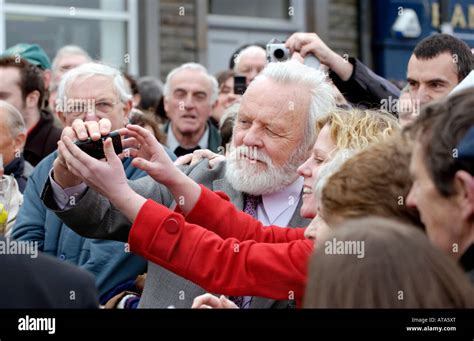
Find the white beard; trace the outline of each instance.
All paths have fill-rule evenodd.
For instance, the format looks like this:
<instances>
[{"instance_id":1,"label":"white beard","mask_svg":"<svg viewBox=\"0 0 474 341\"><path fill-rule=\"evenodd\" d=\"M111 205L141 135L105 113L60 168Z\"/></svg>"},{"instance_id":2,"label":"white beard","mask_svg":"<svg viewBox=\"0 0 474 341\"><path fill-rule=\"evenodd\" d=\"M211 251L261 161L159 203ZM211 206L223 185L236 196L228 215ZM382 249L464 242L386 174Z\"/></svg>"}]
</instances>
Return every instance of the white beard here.
<instances>
[{"instance_id":1,"label":"white beard","mask_svg":"<svg viewBox=\"0 0 474 341\"><path fill-rule=\"evenodd\" d=\"M293 183L298 177L297 170L298 166L304 162L306 155L305 151L297 151L283 167L275 167L270 157L265 153L255 148L250 148L245 146L241 146L236 148L232 148L231 152L227 158L226 172L225 175L226 179L231 185L237 191L252 195L261 195L276 192ZM259 162L250 160L244 156L250 156L251 159L262 161L267 166L266 170L261 170L257 167Z\"/></svg>"}]
</instances>

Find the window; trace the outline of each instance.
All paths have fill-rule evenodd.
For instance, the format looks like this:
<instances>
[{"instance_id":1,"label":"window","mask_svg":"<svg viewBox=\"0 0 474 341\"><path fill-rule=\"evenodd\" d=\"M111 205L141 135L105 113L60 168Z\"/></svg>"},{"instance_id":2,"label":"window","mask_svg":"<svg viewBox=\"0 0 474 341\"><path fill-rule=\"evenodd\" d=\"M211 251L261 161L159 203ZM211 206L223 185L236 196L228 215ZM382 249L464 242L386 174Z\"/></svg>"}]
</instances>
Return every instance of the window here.
<instances>
[{"instance_id":1,"label":"window","mask_svg":"<svg viewBox=\"0 0 474 341\"><path fill-rule=\"evenodd\" d=\"M3 38L0 33L0 49L4 49L22 42L29 43L36 43L43 47L52 61L57 50L65 45L72 44L81 46L94 58L134 74L138 74L137 17L137 0L83 0L79 1L63 0L0 0L0 6L3 2L3 16L0 12L0 32L4 31Z\"/></svg>"},{"instance_id":2,"label":"window","mask_svg":"<svg viewBox=\"0 0 474 341\"><path fill-rule=\"evenodd\" d=\"M125 10L125 0L82 0L78 1L64 0L5 0L6 3L19 4L41 5L54 6L58 6L69 7L73 6L77 7L79 4L81 8L86 8L101 9L105 8L109 9L113 8L116 10Z\"/></svg>"}]
</instances>

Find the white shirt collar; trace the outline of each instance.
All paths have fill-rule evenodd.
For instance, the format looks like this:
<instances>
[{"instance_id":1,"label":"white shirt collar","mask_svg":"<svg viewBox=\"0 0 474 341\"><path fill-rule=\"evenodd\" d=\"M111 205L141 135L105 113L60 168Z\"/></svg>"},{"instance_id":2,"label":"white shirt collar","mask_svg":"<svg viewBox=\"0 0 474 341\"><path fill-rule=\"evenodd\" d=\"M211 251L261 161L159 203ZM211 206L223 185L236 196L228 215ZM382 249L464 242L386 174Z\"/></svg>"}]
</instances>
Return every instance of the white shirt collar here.
<instances>
[{"instance_id":1,"label":"white shirt collar","mask_svg":"<svg viewBox=\"0 0 474 341\"><path fill-rule=\"evenodd\" d=\"M303 177L299 177L296 181L279 191L273 193L262 195L262 201L261 205L264 211L269 223L274 224L280 216L285 215L287 220L286 224L276 224L282 226L286 226L289 222L294 213L299 202L304 181Z\"/></svg>"},{"instance_id":2,"label":"white shirt collar","mask_svg":"<svg viewBox=\"0 0 474 341\"><path fill-rule=\"evenodd\" d=\"M178 141L173 132L171 126L172 126L172 122L171 121L167 130L167 145L170 149L170 150L174 152L176 148L178 148L180 145L179 141ZM200 149L207 149L208 147L209 133L209 127L207 122L206 124L206 128L201 138L198 143Z\"/></svg>"}]
</instances>

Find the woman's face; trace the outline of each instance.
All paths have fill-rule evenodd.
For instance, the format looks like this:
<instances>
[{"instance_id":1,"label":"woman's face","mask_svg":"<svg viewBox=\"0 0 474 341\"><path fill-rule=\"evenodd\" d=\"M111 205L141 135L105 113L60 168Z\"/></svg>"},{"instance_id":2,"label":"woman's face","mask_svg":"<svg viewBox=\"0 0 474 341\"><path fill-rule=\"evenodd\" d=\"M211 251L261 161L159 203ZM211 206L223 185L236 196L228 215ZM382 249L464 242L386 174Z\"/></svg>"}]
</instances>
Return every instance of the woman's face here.
<instances>
[{"instance_id":1,"label":"woman's face","mask_svg":"<svg viewBox=\"0 0 474 341\"><path fill-rule=\"evenodd\" d=\"M304 232L305 239L313 240L316 244L314 245L321 245L325 240L330 231L330 227L322 217L319 213L311 222Z\"/></svg>"},{"instance_id":2,"label":"woman's face","mask_svg":"<svg viewBox=\"0 0 474 341\"><path fill-rule=\"evenodd\" d=\"M320 132L314 145L311 156L298 168L298 174L304 177L303 195L302 197L303 203L300 211L300 215L305 218L309 218L310 219L315 217L317 213L318 204L314 194L313 193L313 187L318 177L319 170L323 163L330 160L336 148L336 144L335 143L330 135L330 125L325 125Z\"/></svg>"},{"instance_id":3,"label":"woman's face","mask_svg":"<svg viewBox=\"0 0 474 341\"><path fill-rule=\"evenodd\" d=\"M305 230L304 233L305 238L314 241L314 247L322 247L332 231L333 227L339 225L346 219L342 216L337 216L333 214L330 216L324 216L323 211L324 206L320 203L317 210L317 214L315 218L313 218L311 222Z\"/></svg>"}]
</instances>

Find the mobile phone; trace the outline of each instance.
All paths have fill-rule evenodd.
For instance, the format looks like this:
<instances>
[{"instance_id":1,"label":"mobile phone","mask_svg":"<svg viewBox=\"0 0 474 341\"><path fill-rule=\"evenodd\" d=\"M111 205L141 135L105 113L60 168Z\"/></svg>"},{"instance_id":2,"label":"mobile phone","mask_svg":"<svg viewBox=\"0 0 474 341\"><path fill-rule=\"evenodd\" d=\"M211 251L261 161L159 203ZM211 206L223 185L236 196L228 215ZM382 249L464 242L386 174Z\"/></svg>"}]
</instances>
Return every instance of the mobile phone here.
<instances>
[{"instance_id":1,"label":"mobile phone","mask_svg":"<svg viewBox=\"0 0 474 341\"><path fill-rule=\"evenodd\" d=\"M93 141L90 137L86 140L82 141L76 141L75 143L79 148L92 157L97 159L101 159L105 158L103 147L103 143L108 137L112 138L112 142L114 149L115 153L118 154L122 152L123 150L121 139L121 137L118 131L116 131L102 137L98 141Z\"/></svg>"},{"instance_id":2,"label":"mobile phone","mask_svg":"<svg viewBox=\"0 0 474 341\"><path fill-rule=\"evenodd\" d=\"M247 87L246 82L246 77L244 76L234 76L234 94L241 95L243 95L246 90Z\"/></svg>"}]
</instances>

